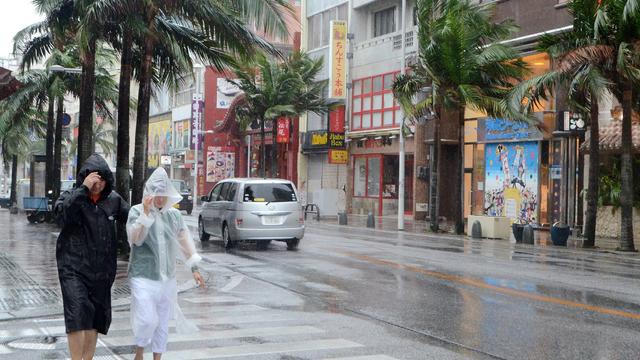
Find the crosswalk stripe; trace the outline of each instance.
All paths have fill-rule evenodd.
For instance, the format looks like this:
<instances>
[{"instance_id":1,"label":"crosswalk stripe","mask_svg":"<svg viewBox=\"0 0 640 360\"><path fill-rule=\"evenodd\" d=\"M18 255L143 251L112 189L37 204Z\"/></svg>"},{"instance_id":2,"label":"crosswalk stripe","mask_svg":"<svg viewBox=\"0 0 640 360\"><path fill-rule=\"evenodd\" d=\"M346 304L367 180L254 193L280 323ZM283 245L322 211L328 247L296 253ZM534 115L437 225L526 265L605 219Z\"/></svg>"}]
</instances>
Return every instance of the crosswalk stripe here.
<instances>
[{"instance_id":1,"label":"crosswalk stripe","mask_svg":"<svg viewBox=\"0 0 640 360\"><path fill-rule=\"evenodd\" d=\"M203 318L189 319L194 325L212 325L231 324L252 323L267 322L288 321L295 320L291 316L276 314L265 314L263 315L245 315L229 316L209 318ZM127 319L121 319L124 320L112 323L109 330L111 331L130 330L131 326ZM51 327L42 327L40 330L52 335L65 334L65 326L53 326ZM170 322L170 327L175 327L173 321Z\"/></svg>"},{"instance_id":2,"label":"crosswalk stripe","mask_svg":"<svg viewBox=\"0 0 640 360\"><path fill-rule=\"evenodd\" d=\"M340 358L326 358L322 360L398 360L398 359L385 355L365 355L363 356L339 357Z\"/></svg>"},{"instance_id":3,"label":"crosswalk stripe","mask_svg":"<svg viewBox=\"0 0 640 360\"><path fill-rule=\"evenodd\" d=\"M214 359L219 358L239 356L253 356L278 353L287 353L305 351L330 350L348 348L363 347L363 345L350 341L342 339L327 339L325 340L314 340L295 342L276 343L254 344L193 350L167 351L162 358L165 360L170 360L174 359L179 360ZM134 354L125 356L125 359L134 359Z\"/></svg>"},{"instance_id":4,"label":"crosswalk stripe","mask_svg":"<svg viewBox=\"0 0 640 360\"><path fill-rule=\"evenodd\" d=\"M285 335L318 334L324 333L326 331L310 326L290 326L286 327L272 327L245 329L224 330L212 331L201 331L191 334L169 334L169 343L187 341L193 341L212 340L229 339L247 337L251 337ZM107 337L102 338L104 343L110 346L123 346L134 345L132 336L112 337Z\"/></svg>"},{"instance_id":5,"label":"crosswalk stripe","mask_svg":"<svg viewBox=\"0 0 640 360\"><path fill-rule=\"evenodd\" d=\"M199 308L181 307L182 311L185 315L195 314L200 315L210 313L214 313L227 312L231 313L236 312L242 312L263 311L268 309L257 305L242 304L244 305L231 305L209 306L203 309ZM114 312L112 316L113 319L121 319L130 317L130 312Z\"/></svg>"},{"instance_id":6,"label":"crosswalk stripe","mask_svg":"<svg viewBox=\"0 0 640 360\"><path fill-rule=\"evenodd\" d=\"M0 354L8 354L13 352L7 347L3 345L0 345Z\"/></svg>"},{"instance_id":7,"label":"crosswalk stripe","mask_svg":"<svg viewBox=\"0 0 640 360\"><path fill-rule=\"evenodd\" d=\"M197 304L216 303L239 302L243 302L243 300L239 298L231 296L217 296L213 298L188 298L180 299L188 302Z\"/></svg>"}]
</instances>

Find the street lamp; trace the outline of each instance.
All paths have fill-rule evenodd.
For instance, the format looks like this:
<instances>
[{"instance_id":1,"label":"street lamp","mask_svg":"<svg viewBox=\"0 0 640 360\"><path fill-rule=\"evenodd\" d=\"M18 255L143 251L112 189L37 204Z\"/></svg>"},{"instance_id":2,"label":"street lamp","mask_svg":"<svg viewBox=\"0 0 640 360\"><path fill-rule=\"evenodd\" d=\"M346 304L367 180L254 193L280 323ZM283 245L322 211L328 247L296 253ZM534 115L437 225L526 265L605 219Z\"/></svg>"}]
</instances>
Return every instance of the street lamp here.
<instances>
[{"instance_id":1,"label":"street lamp","mask_svg":"<svg viewBox=\"0 0 640 360\"><path fill-rule=\"evenodd\" d=\"M51 65L48 69L49 72L61 72L66 73L81 74L82 72L82 68L67 68L60 65Z\"/></svg>"},{"instance_id":2,"label":"street lamp","mask_svg":"<svg viewBox=\"0 0 640 360\"><path fill-rule=\"evenodd\" d=\"M194 179L193 192L194 206L198 205L197 204L198 198L198 170L199 164L198 153L199 141L195 141L194 146ZM215 132L212 130L208 130L204 131L200 130L194 130L195 135L213 134ZM203 141L204 143L204 136Z\"/></svg>"}]
</instances>

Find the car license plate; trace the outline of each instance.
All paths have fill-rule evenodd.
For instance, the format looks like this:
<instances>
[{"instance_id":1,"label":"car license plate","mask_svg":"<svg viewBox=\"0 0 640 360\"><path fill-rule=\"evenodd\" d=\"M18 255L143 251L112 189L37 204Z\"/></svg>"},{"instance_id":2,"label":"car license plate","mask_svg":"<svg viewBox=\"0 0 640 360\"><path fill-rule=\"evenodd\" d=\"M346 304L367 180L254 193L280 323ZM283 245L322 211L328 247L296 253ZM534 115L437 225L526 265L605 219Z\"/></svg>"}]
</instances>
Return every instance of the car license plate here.
<instances>
[{"instance_id":1,"label":"car license plate","mask_svg":"<svg viewBox=\"0 0 640 360\"><path fill-rule=\"evenodd\" d=\"M280 216L263 216L262 219L263 224L266 225L280 225L282 222L282 217Z\"/></svg>"}]
</instances>

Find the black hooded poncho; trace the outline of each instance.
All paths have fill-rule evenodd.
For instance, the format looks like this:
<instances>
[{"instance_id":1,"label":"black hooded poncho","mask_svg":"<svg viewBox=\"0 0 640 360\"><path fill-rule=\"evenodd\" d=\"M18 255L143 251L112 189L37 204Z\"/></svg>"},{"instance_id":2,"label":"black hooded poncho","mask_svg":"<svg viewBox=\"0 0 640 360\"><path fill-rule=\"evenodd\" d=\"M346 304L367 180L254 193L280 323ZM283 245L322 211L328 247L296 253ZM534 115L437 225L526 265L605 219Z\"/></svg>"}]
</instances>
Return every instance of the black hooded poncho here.
<instances>
[{"instance_id":1,"label":"black hooded poncho","mask_svg":"<svg viewBox=\"0 0 640 360\"><path fill-rule=\"evenodd\" d=\"M75 189L62 193L55 205L55 211L62 229L58 238L56 253L58 272L63 298L66 333L94 329L103 334L107 334L111 321L111 296L110 291L116 275L117 255L116 221L126 224L129 208L128 203L112 190L114 185L114 177L105 160L97 154L93 154L85 161L78 174ZM91 172L97 172L107 183L97 203L91 202L89 189L82 183Z\"/></svg>"}]
</instances>

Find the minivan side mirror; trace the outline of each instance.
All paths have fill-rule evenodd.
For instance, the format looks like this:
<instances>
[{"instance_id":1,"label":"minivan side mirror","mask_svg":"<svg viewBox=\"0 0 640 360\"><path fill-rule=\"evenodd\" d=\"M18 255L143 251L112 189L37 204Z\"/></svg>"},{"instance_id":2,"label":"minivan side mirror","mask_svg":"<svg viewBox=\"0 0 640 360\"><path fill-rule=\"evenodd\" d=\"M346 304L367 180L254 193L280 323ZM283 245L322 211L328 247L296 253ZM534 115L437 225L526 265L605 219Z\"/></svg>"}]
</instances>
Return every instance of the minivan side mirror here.
<instances>
[{"instance_id":1,"label":"minivan side mirror","mask_svg":"<svg viewBox=\"0 0 640 360\"><path fill-rule=\"evenodd\" d=\"M207 196L202 196L201 199L201 201L206 202L208 202L209 201L209 197Z\"/></svg>"}]
</instances>

